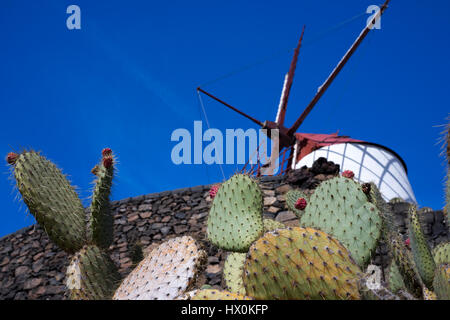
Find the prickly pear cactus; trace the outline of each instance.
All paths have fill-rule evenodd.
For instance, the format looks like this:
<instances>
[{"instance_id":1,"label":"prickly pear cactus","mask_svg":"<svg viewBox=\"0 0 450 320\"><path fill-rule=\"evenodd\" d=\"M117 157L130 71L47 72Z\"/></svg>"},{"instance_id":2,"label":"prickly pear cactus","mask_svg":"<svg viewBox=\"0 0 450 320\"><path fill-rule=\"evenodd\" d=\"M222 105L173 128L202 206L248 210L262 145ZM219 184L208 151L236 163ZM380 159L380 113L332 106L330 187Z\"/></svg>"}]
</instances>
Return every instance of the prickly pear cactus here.
<instances>
[{"instance_id":1,"label":"prickly pear cactus","mask_svg":"<svg viewBox=\"0 0 450 320\"><path fill-rule=\"evenodd\" d=\"M438 300L437 296L434 292L430 290L425 287L423 287L423 296L424 300Z\"/></svg>"},{"instance_id":2,"label":"prickly pear cactus","mask_svg":"<svg viewBox=\"0 0 450 320\"><path fill-rule=\"evenodd\" d=\"M409 234L411 249L416 266L419 273L424 283L428 288L432 288L434 274L436 267L433 257L424 235L423 235L419 221L416 208L415 206L411 206L409 212Z\"/></svg>"},{"instance_id":3,"label":"prickly pear cactus","mask_svg":"<svg viewBox=\"0 0 450 320\"><path fill-rule=\"evenodd\" d=\"M399 270L397 265L396 265L395 261L392 261L389 267L387 280L389 291L390 289L393 293L397 293L400 290L402 290L406 288L405 284Z\"/></svg>"},{"instance_id":4,"label":"prickly pear cactus","mask_svg":"<svg viewBox=\"0 0 450 320\"><path fill-rule=\"evenodd\" d=\"M243 295L231 292L219 290L211 289L203 289L201 290L195 290L186 294L187 299L194 300L252 300L251 298Z\"/></svg>"},{"instance_id":5,"label":"prickly pear cactus","mask_svg":"<svg viewBox=\"0 0 450 320\"><path fill-rule=\"evenodd\" d=\"M108 248L111 244L113 240L113 217L110 208L110 196L114 172L114 158L111 149L105 148L102 152L102 161L96 167L95 174L97 178L93 192L90 209L89 226L88 230L90 231L88 234L90 241L103 248Z\"/></svg>"},{"instance_id":6,"label":"prickly pear cactus","mask_svg":"<svg viewBox=\"0 0 450 320\"><path fill-rule=\"evenodd\" d=\"M347 250L339 241L322 231L310 228L302 228L297 227L276 230L266 233L251 246L244 268L244 284L248 295L257 299L274 299L278 300L289 299L359 299L358 280L361 272Z\"/></svg>"},{"instance_id":7,"label":"prickly pear cactus","mask_svg":"<svg viewBox=\"0 0 450 320\"><path fill-rule=\"evenodd\" d=\"M234 293L245 295L246 293L245 288L243 282L244 264L246 259L246 253L241 253L235 252L229 254L226 259L224 266L223 273L223 277L225 281L226 286L228 290Z\"/></svg>"},{"instance_id":8,"label":"prickly pear cactus","mask_svg":"<svg viewBox=\"0 0 450 320\"><path fill-rule=\"evenodd\" d=\"M264 232L265 232L281 228L285 228L287 226L282 223L272 219L263 219L264 227Z\"/></svg>"},{"instance_id":9,"label":"prickly pear cactus","mask_svg":"<svg viewBox=\"0 0 450 320\"><path fill-rule=\"evenodd\" d=\"M246 252L252 243L262 235L264 231L263 216L263 196L258 184L246 175L236 174L220 186L214 199L209 213L207 225L207 235L210 241L215 245L227 251Z\"/></svg>"},{"instance_id":10,"label":"prickly pear cactus","mask_svg":"<svg viewBox=\"0 0 450 320\"><path fill-rule=\"evenodd\" d=\"M65 176L53 163L34 151L27 151L13 157L8 155L8 163L12 165L14 175L17 187L30 211L40 225L46 232L51 240L66 252L73 253L81 249L86 241L86 221L85 212L81 202L77 194Z\"/></svg>"},{"instance_id":11,"label":"prickly pear cactus","mask_svg":"<svg viewBox=\"0 0 450 320\"><path fill-rule=\"evenodd\" d=\"M449 263L450 265L450 242L443 242L436 246L433 250L433 257L436 264L437 265L439 265L445 263Z\"/></svg>"},{"instance_id":12,"label":"prickly pear cactus","mask_svg":"<svg viewBox=\"0 0 450 320\"><path fill-rule=\"evenodd\" d=\"M301 218L301 226L316 228L328 233L341 241L348 249L359 266L364 267L368 264L371 257L376 248L379 239L381 235L382 225L381 217L376 206L369 202L366 195L359 184L348 178L342 177L338 177L322 182L315 190L304 213Z\"/></svg>"},{"instance_id":13,"label":"prickly pear cactus","mask_svg":"<svg viewBox=\"0 0 450 320\"><path fill-rule=\"evenodd\" d=\"M166 241L157 247L146 257L139 264L123 281L115 293L113 299L118 300L171 300L177 298L188 290L194 283L199 273L205 262L206 254L204 251L199 249L194 239L189 236L183 236Z\"/></svg>"},{"instance_id":14,"label":"prickly pear cactus","mask_svg":"<svg viewBox=\"0 0 450 320\"><path fill-rule=\"evenodd\" d=\"M392 251L393 260L397 266L403 279L405 285L409 292L417 298L422 298L422 289L424 285L420 277L414 262L411 252L406 247L400 235L392 233L388 244Z\"/></svg>"},{"instance_id":15,"label":"prickly pear cactus","mask_svg":"<svg viewBox=\"0 0 450 320\"><path fill-rule=\"evenodd\" d=\"M120 276L114 263L106 253L95 245L86 245L73 256L66 272L66 285L70 293L70 299L75 300L107 300L111 299L120 282Z\"/></svg>"},{"instance_id":16,"label":"prickly pear cactus","mask_svg":"<svg viewBox=\"0 0 450 320\"><path fill-rule=\"evenodd\" d=\"M302 209L296 208L296 204L298 200L299 199L303 198L307 203L309 199L309 198L305 193L297 189L293 189L288 191L285 195L286 204L289 210L295 214L298 218L300 218L304 212L305 209Z\"/></svg>"},{"instance_id":17,"label":"prickly pear cactus","mask_svg":"<svg viewBox=\"0 0 450 320\"><path fill-rule=\"evenodd\" d=\"M434 291L439 299L442 300L450 300L450 264L440 264L436 269L433 283Z\"/></svg>"}]
</instances>

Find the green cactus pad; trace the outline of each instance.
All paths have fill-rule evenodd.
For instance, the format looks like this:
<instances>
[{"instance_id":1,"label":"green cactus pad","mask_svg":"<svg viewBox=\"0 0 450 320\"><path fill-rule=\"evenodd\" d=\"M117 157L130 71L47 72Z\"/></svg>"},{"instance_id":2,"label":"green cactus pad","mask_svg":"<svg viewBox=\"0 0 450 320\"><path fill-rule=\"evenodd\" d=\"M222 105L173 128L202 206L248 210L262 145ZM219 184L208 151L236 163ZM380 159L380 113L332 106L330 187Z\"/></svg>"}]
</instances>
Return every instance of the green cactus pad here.
<instances>
[{"instance_id":1,"label":"green cactus pad","mask_svg":"<svg viewBox=\"0 0 450 320\"><path fill-rule=\"evenodd\" d=\"M46 232L51 240L62 249L69 253L73 253L81 249L86 243L86 215L82 204L77 194L67 179L57 167L53 163L34 151L21 153L14 165L14 175L17 187L30 211L40 225Z\"/></svg>"},{"instance_id":2,"label":"green cactus pad","mask_svg":"<svg viewBox=\"0 0 450 320\"><path fill-rule=\"evenodd\" d=\"M97 178L93 192L91 206L90 205L89 228L89 237L92 242L103 248L108 248L111 244L113 240L113 224L114 220L110 208L110 196L114 171L114 165L105 168L101 162L97 167L96 174Z\"/></svg>"},{"instance_id":3,"label":"green cactus pad","mask_svg":"<svg viewBox=\"0 0 450 320\"><path fill-rule=\"evenodd\" d=\"M264 231L263 216L263 196L258 184L246 175L236 174L221 185L214 199L209 213L207 225L207 235L210 241L215 245L227 251L246 252L252 243L262 235Z\"/></svg>"},{"instance_id":4,"label":"green cactus pad","mask_svg":"<svg viewBox=\"0 0 450 320\"><path fill-rule=\"evenodd\" d=\"M422 298L422 289L424 285L419 275L416 267L411 253L407 247L405 246L404 242L399 234L390 233L389 238L388 245L391 249L393 257L393 260L397 266L403 279L405 285L408 291L416 297L418 298Z\"/></svg>"},{"instance_id":5,"label":"green cactus pad","mask_svg":"<svg viewBox=\"0 0 450 320\"><path fill-rule=\"evenodd\" d=\"M235 253L230 253L227 257L225 262L223 271L223 275L227 289L232 292L237 294L246 295L245 288L243 282L244 265L246 258L246 253L233 252Z\"/></svg>"},{"instance_id":6,"label":"green cactus pad","mask_svg":"<svg viewBox=\"0 0 450 320\"><path fill-rule=\"evenodd\" d=\"M272 219L263 219L264 227L264 232L265 232L281 228L287 228L285 227L287 226L282 223Z\"/></svg>"},{"instance_id":7,"label":"green cactus pad","mask_svg":"<svg viewBox=\"0 0 450 320\"><path fill-rule=\"evenodd\" d=\"M87 245L74 255L66 272L66 285L69 290L71 300L107 300L111 299L120 282L120 276L115 265L108 255L95 245Z\"/></svg>"},{"instance_id":8,"label":"green cactus pad","mask_svg":"<svg viewBox=\"0 0 450 320\"><path fill-rule=\"evenodd\" d=\"M294 228L280 229L266 233L250 247L244 269L244 284L248 295L257 299L295 300L312 299L359 299L358 283L361 272L347 250L339 241L322 231L310 228Z\"/></svg>"},{"instance_id":9,"label":"green cactus pad","mask_svg":"<svg viewBox=\"0 0 450 320\"><path fill-rule=\"evenodd\" d=\"M409 231L410 243L411 249L416 266L419 273L426 287L432 288L432 286L436 265L426 240L422 232L416 208L415 206L411 206L409 212Z\"/></svg>"},{"instance_id":10,"label":"green cactus pad","mask_svg":"<svg viewBox=\"0 0 450 320\"><path fill-rule=\"evenodd\" d=\"M434 291L439 299L442 300L450 300L450 264L440 264L436 269L433 283Z\"/></svg>"},{"instance_id":11,"label":"green cactus pad","mask_svg":"<svg viewBox=\"0 0 450 320\"><path fill-rule=\"evenodd\" d=\"M381 217L376 206L369 202L360 185L352 180L344 177L337 177L323 182L316 188L301 218L300 226L316 228L328 233L341 241L351 253L353 257L360 267L364 267L368 264L371 257L376 248L379 239L381 235L382 225Z\"/></svg>"},{"instance_id":12,"label":"green cactus pad","mask_svg":"<svg viewBox=\"0 0 450 320\"><path fill-rule=\"evenodd\" d=\"M289 210L293 213L299 218L301 217L305 210L300 210L294 207L296 203L299 198L304 198L307 202L308 204L309 200L309 196L297 189L293 189L288 191L285 195L286 204Z\"/></svg>"},{"instance_id":13,"label":"green cactus pad","mask_svg":"<svg viewBox=\"0 0 450 320\"><path fill-rule=\"evenodd\" d=\"M194 300L252 300L251 298L243 295L231 292L221 290L209 289L202 289L200 290L195 290L187 294L187 299Z\"/></svg>"},{"instance_id":14,"label":"green cactus pad","mask_svg":"<svg viewBox=\"0 0 450 320\"><path fill-rule=\"evenodd\" d=\"M387 280L389 291L390 289L393 293L397 293L400 290L406 289L406 287L401 274L398 267L395 262L396 261L392 261L389 267L388 272L388 280Z\"/></svg>"},{"instance_id":15,"label":"green cactus pad","mask_svg":"<svg viewBox=\"0 0 450 320\"><path fill-rule=\"evenodd\" d=\"M116 300L171 300L183 295L194 284L199 273L204 265L207 256L205 252L198 247L195 240L190 235L171 239L154 248L123 281L115 293L113 299Z\"/></svg>"},{"instance_id":16,"label":"green cactus pad","mask_svg":"<svg viewBox=\"0 0 450 320\"><path fill-rule=\"evenodd\" d=\"M450 242L443 242L438 245L434 248L432 252L435 263L438 265L445 263L449 263L450 265Z\"/></svg>"}]
</instances>

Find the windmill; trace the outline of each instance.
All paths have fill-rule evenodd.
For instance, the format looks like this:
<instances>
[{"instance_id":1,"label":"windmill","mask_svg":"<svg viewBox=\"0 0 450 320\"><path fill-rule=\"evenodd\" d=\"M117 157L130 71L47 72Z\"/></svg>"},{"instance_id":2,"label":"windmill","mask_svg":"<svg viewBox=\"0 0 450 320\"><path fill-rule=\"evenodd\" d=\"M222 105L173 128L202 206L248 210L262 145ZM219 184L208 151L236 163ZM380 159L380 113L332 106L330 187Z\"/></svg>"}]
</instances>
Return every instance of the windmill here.
<instances>
[{"instance_id":1,"label":"windmill","mask_svg":"<svg viewBox=\"0 0 450 320\"><path fill-rule=\"evenodd\" d=\"M275 121L267 120L263 122L234 107L198 86L197 90L224 105L255 123L267 132L270 139L272 130L277 129L279 139L272 139L273 143L271 157L268 163L262 166L259 160L256 165L251 165L248 172L260 175L261 167L272 165L276 162L280 164L278 174L285 174L291 170L299 168L304 165L311 166L316 159L322 156L340 165L341 170L348 169L354 171L356 180L367 182L371 181L376 183L384 197L388 199L399 197L411 202L416 202L411 186L407 177L407 171L406 164L397 153L387 147L374 143L353 139L347 136L340 136L336 134L317 134L297 132L303 122L340 72L386 9L390 0L386 0L372 19L364 28L340 61L317 91L315 95L291 127L285 127L285 115L305 29L303 28L288 71L285 77L281 97L276 116ZM279 149L280 153L273 153L274 149ZM248 162L242 169L246 169Z\"/></svg>"}]
</instances>

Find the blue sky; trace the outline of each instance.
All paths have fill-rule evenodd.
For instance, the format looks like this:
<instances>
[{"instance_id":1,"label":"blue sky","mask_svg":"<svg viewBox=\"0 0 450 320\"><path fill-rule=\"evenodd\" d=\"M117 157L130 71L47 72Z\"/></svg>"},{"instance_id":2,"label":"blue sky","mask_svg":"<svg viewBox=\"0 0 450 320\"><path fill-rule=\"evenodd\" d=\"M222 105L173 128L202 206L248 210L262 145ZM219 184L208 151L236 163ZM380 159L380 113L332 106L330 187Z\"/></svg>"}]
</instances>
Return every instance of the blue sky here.
<instances>
[{"instance_id":1,"label":"blue sky","mask_svg":"<svg viewBox=\"0 0 450 320\"><path fill-rule=\"evenodd\" d=\"M0 52L0 105L2 109L0 120L0 154L6 155L11 149L35 148L58 164L80 190L81 196L87 205L93 178L89 171L99 159L102 147L111 147L119 158L118 173L112 199L118 199L166 190L222 181L218 166L194 165L173 165L170 157L174 142L170 141L171 132L179 127L193 130L193 120L202 120L195 87L232 72L232 76L205 85L206 89L261 120L274 120L284 77L303 24L307 26L288 108L286 125L292 124L365 24L368 15L364 14L367 7L377 1L349 0L344 3L330 0L304 1L116 1L58 0L26 1L4 0L0 6L0 38L3 46ZM410 180L420 206L443 207L445 166L437 142L441 129L433 126L443 124L449 110L450 44L448 15L450 3L444 0L431 2L393 0L382 19L382 28L371 33L301 127L302 132L329 133L337 131L355 138L386 145L400 154L408 165ZM1 220L0 237L34 222L22 203L16 200L7 165L3 162L0 183ZM256 128L253 124L205 97L205 106L211 126L223 130L227 128ZM68 30L66 9L71 3L81 7L81 30ZM225 167L226 176L232 174L236 166ZM255 66L240 72L233 73L248 65Z\"/></svg>"}]
</instances>

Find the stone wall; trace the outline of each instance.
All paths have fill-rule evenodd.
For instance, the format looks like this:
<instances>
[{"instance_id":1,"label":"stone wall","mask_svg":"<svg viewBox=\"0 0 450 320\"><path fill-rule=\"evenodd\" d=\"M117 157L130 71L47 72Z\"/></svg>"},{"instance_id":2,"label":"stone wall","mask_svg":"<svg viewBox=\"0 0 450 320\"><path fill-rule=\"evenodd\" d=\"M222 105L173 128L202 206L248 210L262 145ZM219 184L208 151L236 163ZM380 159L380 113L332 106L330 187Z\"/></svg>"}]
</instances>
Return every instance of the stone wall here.
<instances>
[{"instance_id":1,"label":"stone wall","mask_svg":"<svg viewBox=\"0 0 450 320\"><path fill-rule=\"evenodd\" d=\"M196 238L208 253L208 264L205 271L199 280L198 285L209 284L215 287L222 287L221 273L226 253L210 245L206 238L206 218L211 202L209 194L210 185L206 185L140 196L113 202L112 207L115 219L114 227L115 239L111 248L111 256L118 266L123 277L133 269L133 250L138 245L144 248L144 254L163 241L170 238L188 234ZM32 225L0 239L0 299L64 299L67 295L64 283L65 273L70 257L54 245L38 225ZM309 193L320 181L333 177L339 171L339 167L325 161L318 161L310 168L299 169L284 177L263 177L258 181L264 193L264 217L272 218L291 226L299 225L295 215L286 210L284 195L292 187L306 189ZM432 244L436 243L448 238L443 222L442 211L428 211L424 223L424 228ZM398 215L397 224L405 231L405 204L393 204ZM382 257L386 250L381 245L374 260L377 264L386 263L387 259Z\"/></svg>"}]
</instances>

